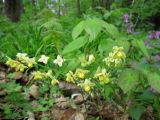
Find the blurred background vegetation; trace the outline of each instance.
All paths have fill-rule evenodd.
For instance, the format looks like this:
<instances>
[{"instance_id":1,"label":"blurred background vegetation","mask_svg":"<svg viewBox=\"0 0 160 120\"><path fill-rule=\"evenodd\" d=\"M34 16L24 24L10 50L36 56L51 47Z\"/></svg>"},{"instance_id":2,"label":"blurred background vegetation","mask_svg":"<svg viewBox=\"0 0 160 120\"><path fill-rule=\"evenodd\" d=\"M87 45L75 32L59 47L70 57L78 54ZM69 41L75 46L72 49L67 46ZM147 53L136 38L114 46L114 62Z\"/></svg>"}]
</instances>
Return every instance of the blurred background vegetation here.
<instances>
[{"instance_id":1,"label":"blurred background vegetation","mask_svg":"<svg viewBox=\"0 0 160 120\"><path fill-rule=\"evenodd\" d=\"M32 55L35 55L37 51L40 47L43 41L44 43L50 45L48 44L52 42L56 44L56 46L60 51L63 46L59 41L64 41L65 44L71 41L70 37L72 28L78 23L81 19L91 17L96 17L100 18L117 26L117 27L121 26L123 22L122 15L126 13L129 13L132 20L133 28L134 26L135 31L143 31L141 30L147 31L158 30L160 27L160 1L154 0L26 0L4 0L0 2L0 40L1 44L0 45L0 49L1 53L5 54L12 57L18 52L16 51L26 52ZM50 49L55 49L48 46L49 47L42 48L46 51Z\"/></svg>"}]
</instances>

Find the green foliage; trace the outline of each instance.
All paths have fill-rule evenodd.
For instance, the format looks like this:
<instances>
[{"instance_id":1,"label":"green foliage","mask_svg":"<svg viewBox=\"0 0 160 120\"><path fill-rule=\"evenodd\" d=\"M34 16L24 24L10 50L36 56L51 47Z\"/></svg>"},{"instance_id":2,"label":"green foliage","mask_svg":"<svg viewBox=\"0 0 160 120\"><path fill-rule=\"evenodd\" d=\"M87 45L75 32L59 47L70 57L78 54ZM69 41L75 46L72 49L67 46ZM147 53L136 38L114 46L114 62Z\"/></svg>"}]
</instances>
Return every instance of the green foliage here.
<instances>
[{"instance_id":1,"label":"green foliage","mask_svg":"<svg viewBox=\"0 0 160 120\"><path fill-rule=\"evenodd\" d=\"M4 112L3 114L4 114L6 119L13 119L20 118L22 116L26 116L27 118L27 112L31 109L30 104L27 98L24 94L21 93L22 87L23 86L19 86L21 85L15 83L15 81L12 81L7 83L1 83L0 85L0 89L6 92L7 96L4 98L5 102L4 103L0 103L1 105L1 109L5 111Z\"/></svg>"},{"instance_id":2,"label":"green foliage","mask_svg":"<svg viewBox=\"0 0 160 120\"><path fill-rule=\"evenodd\" d=\"M121 74L119 79L118 84L120 86L124 93L130 92L129 91L134 89L136 87L137 83L139 80L139 75L137 71L130 69L124 69Z\"/></svg>"},{"instance_id":3,"label":"green foliage","mask_svg":"<svg viewBox=\"0 0 160 120\"><path fill-rule=\"evenodd\" d=\"M131 116L132 117L136 120L140 120L140 118L145 109L141 106L130 106L129 109L129 113Z\"/></svg>"},{"instance_id":4,"label":"green foliage","mask_svg":"<svg viewBox=\"0 0 160 120\"><path fill-rule=\"evenodd\" d=\"M126 1L128 0L112 1L112 6L107 6L99 0L81 0L80 7L81 15L77 18L77 9L75 0L66 0L54 1L48 0L48 4L43 1L45 0L39 0L37 4L34 6L28 1L24 1L25 11L21 17L21 21L18 23L13 23L7 20L4 16L0 16L0 43L0 60L6 61L6 59L11 58L27 66L23 61L20 61L15 57L17 53L26 53L31 57L35 57L36 64L31 68L26 67L23 73L24 77L29 76L27 83L22 80L20 81L25 85L21 85L14 80L10 80L16 78L16 73L9 73L7 76L7 80L4 84L0 82L0 89L6 94L0 93L0 108L3 112L4 119L21 119L28 118L28 112L30 111L38 115L42 113L49 112L56 103L56 97L62 96L62 92L59 85L60 85L59 81L70 82L80 87L82 94L88 94L90 101L103 105L108 104L113 104L118 108L122 108L122 111L128 112L131 117L136 120L140 120L142 115L148 106L153 106L153 115L160 113L159 106L160 108L159 95L160 73L159 66L160 68L159 55L160 46L159 38L153 39L148 38L148 34L147 30L152 31L153 26L151 21L157 17L160 2L153 0L140 0ZM40 96L33 98L27 98L26 93L30 94L31 90L29 89L33 84L38 88L37 92ZM43 76L42 80L33 81L32 73L32 72L39 71ZM46 55L49 59L47 64L38 62L41 55ZM127 13L129 14L129 22L125 24L123 15ZM130 33L126 30L129 24L132 26L132 32ZM38 105L35 107L31 107L30 103L34 101ZM51 77L47 79L47 71L51 71ZM62 67L56 63L55 60L63 63ZM66 81L69 75L68 79L73 77L74 81ZM92 119L100 120L102 118L98 116ZM60 60L55 59L58 55L62 57ZM16 67L13 66L9 71L14 71ZM129 105L125 102L130 100L132 101ZM149 45L146 45L146 40L149 40ZM48 115L42 119L49 119ZM159 119L158 114L155 118ZM80 73L76 72L80 69ZM40 119L39 117L35 119Z\"/></svg>"},{"instance_id":5,"label":"green foliage","mask_svg":"<svg viewBox=\"0 0 160 120\"><path fill-rule=\"evenodd\" d=\"M63 53L64 54L71 52L78 49L82 47L88 42L85 36L81 36L83 37L80 37L76 39L70 43L64 48Z\"/></svg>"}]
</instances>

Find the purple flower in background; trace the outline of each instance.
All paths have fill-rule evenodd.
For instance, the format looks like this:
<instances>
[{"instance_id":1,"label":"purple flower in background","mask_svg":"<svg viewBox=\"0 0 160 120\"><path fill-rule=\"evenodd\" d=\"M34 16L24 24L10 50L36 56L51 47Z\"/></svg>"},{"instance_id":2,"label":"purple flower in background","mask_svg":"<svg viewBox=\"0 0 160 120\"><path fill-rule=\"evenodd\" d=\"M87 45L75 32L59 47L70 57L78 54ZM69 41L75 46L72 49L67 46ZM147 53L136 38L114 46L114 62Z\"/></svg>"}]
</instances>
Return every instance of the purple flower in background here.
<instances>
[{"instance_id":1,"label":"purple flower in background","mask_svg":"<svg viewBox=\"0 0 160 120\"><path fill-rule=\"evenodd\" d=\"M126 23L130 22L129 21L128 18L129 20L129 16L127 12L126 14L123 15L124 21Z\"/></svg>"},{"instance_id":2,"label":"purple flower in background","mask_svg":"<svg viewBox=\"0 0 160 120\"><path fill-rule=\"evenodd\" d=\"M154 38L157 39L159 39L160 37L160 31L156 31L154 34Z\"/></svg>"},{"instance_id":3,"label":"purple flower in background","mask_svg":"<svg viewBox=\"0 0 160 120\"><path fill-rule=\"evenodd\" d=\"M152 87L150 87L150 91L155 94L156 93L157 93L156 89L155 89Z\"/></svg>"},{"instance_id":4,"label":"purple flower in background","mask_svg":"<svg viewBox=\"0 0 160 120\"><path fill-rule=\"evenodd\" d=\"M144 43L146 46L149 46L149 40L145 40Z\"/></svg>"},{"instance_id":5,"label":"purple flower in background","mask_svg":"<svg viewBox=\"0 0 160 120\"><path fill-rule=\"evenodd\" d=\"M127 32L130 33L132 32L132 28L130 23L127 27Z\"/></svg>"},{"instance_id":6,"label":"purple flower in background","mask_svg":"<svg viewBox=\"0 0 160 120\"><path fill-rule=\"evenodd\" d=\"M156 31L154 32L150 32L149 34L149 38L152 39L159 39L160 37L160 31Z\"/></svg>"},{"instance_id":7,"label":"purple flower in background","mask_svg":"<svg viewBox=\"0 0 160 120\"><path fill-rule=\"evenodd\" d=\"M152 39L154 38L154 32L150 32L149 34L149 38Z\"/></svg>"}]
</instances>

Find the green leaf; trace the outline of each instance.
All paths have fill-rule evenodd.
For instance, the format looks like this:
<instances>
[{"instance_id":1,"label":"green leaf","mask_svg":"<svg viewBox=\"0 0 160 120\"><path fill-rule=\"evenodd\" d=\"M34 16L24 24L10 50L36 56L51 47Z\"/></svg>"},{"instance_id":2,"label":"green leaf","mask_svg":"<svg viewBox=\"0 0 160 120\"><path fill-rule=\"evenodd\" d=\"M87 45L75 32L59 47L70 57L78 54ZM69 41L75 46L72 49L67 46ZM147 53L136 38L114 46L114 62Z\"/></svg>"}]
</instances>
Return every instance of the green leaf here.
<instances>
[{"instance_id":1,"label":"green leaf","mask_svg":"<svg viewBox=\"0 0 160 120\"><path fill-rule=\"evenodd\" d=\"M113 90L111 86L109 85L104 85L104 97L106 98L110 98L109 95L110 97L111 93L113 93Z\"/></svg>"},{"instance_id":2,"label":"green leaf","mask_svg":"<svg viewBox=\"0 0 160 120\"><path fill-rule=\"evenodd\" d=\"M135 87L139 79L139 75L137 71L130 69L127 69L123 70L121 74L119 79L118 84L123 91L125 93L126 93L131 90Z\"/></svg>"},{"instance_id":3,"label":"green leaf","mask_svg":"<svg viewBox=\"0 0 160 120\"><path fill-rule=\"evenodd\" d=\"M86 39L86 36L81 36L83 37L80 37L68 44L64 49L62 53L65 54L66 54L73 51L78 49L85 45L88 41L88 39Z\"/></svg>"},{"instance_id":4,"label":"green leaf","mask_svg":"<svg viewBox=\"0 0 160 120\"><path fill-rule=\"evenodd\" d=\"M114 41L110 38L106 39L102 39L98 47L99 52L102 54L104 51L108 56L109 52L111 52L114 45L115 45L115 41Z\"/></svg>"},{"instance_id":5,"label":"green leaf","mask_svg":"<svg viewBox=\"0 0 160 120\"><path fill-rule=\"evenodd\" d=\"M68 72L70 69L71 71L74 70L77 66L78 68L78 66L80 63L79 59L78 61L77 58L75 58L71 60L70 61L68 64L67 68Z\"/></svg>"},{"instance_id":6,"label":"green leaf","mask_svg":"<svg viewBox=\"0 0 160 120\"><path fill-rule=\"evenodd\" d=\"M102 20L103 26L110 35L114 38L118 38L120 35L119 31L118 30L114 25L107 23L103 21Z\"/></svg>"},{"instance_id":7,"label":"green leaf","mask_svg":"<svg viewBox=\"0 0 160 120\"><path fill-rule=\"evenodd\" d=\"M89 40L91 41L95 39L96 39L97 35L99 34L102 29L102 24L99 20L95 19L90 19L86 21L85 20L85 24L84 28L86 32L90 35Z\"/></svg>"},{"instance_id":8,"label":"green leaf","mask_svg":"<svg viewBox=\"0 0 160 120\"><path fill-rule=\"evenodd\" d=\"M139 106L130 106L129 108L129 112L130 116L136 120L140 120L140 118L145 109L143 108L145 107Z\"/></svg>"},{"instance_id":9,"label":"green leaf","mask_svg":"<svg viewBox=\"0 0 160 120\"><path fill-rule=\"evenodd\" d=\"M81 33L84 29L84 25L85 21L81 21L76 27L75 26L72 32L72 38L75 40Z\"/></svg>"},{"instance_id":10,"label":"green leaf","mask_svg":"<svg viewBox=\"0 0 160 120\"><path fill-rule=\"evenodd\" d=\"M158 73L154 72L150 73L152 72L148 72L147 77L148 77L148 81L151 86L159 92L160 92L160 86L159 88L160 82L160 75Z\"/></svg>"},{"instance_id":11,"label":"green leaf","mask_svg":"<svg viewBox=\"0 0 160 120\"><path fill-rule=\"evenodd\" d=\"M128 41L122 40L118 40L116 41L117 45L117 46L122 47L124 48L124 52L127 53L128 53L130 45Z\"/></svg>"},{"instance_id":12,"label":"green leaf","mask_svg":"<svg viewBox=\"0 0 160 120\"><path fill-rule=\"evenodd\" d=\"M136 45L147 58L149 56L148 53L147 49L143 41L141 40L136 40L135 43L136 41Z\"/></svg>"}]
</instances>

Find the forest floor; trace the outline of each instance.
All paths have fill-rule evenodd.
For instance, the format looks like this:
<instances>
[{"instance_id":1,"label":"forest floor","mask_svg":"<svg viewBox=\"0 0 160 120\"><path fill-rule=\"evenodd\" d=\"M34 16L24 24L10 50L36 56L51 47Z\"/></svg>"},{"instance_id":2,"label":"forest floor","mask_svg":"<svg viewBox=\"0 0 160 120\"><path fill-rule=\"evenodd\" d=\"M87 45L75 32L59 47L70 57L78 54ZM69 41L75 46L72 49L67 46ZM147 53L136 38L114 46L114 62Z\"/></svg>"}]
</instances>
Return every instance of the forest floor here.
<instances>
[{"instance_id":1,"label":"forest floor","mask_svg":"<svg viewBox=\"0 0 160 120\"><path fill-rule=\"evenodd\" d=\"M29 118L28 116L28 120L36 120L41 119L45 117L49 117L52 120L132 120L129 116L128 111L123 109L122 107L113 102L112 104L104 102L101 98L96 97L92 98L88 95L83 92L81 92L80 88L75 85L64 82L59 82L59 86L62 90L63 95L59 96L55 94L54 93L55 99L55 101L53 107L51 107L47 110L43 112L28 112ZM38 107L39 105L37 101L40 96L42 97L46 97L47 100L48 93L42 96L39 92L38 93L39 87L35 84L30 85L32 86L27 86L28 82L29 82L33 79L21 73L16 73L16 75L11 78L7 75L12 70L5 65L6 64L0 63L0 84L15 80L18 85L19 83L22 87L26 86L29 87L30 92L29 93L29 94L22 91L21 92L26 95L29 99L29 101L33 107ZM154 120L153 115L153 111L152 107L149 106L143 114L141 118L143 119L141 120ZM0 103L5 103L4 99L7 94L6 94L5 90L4 90L0 88ZM0 119L3 119L4 117L2 113L3 113L3 111L0 106Z\"/></svg>"}]
</instances>

